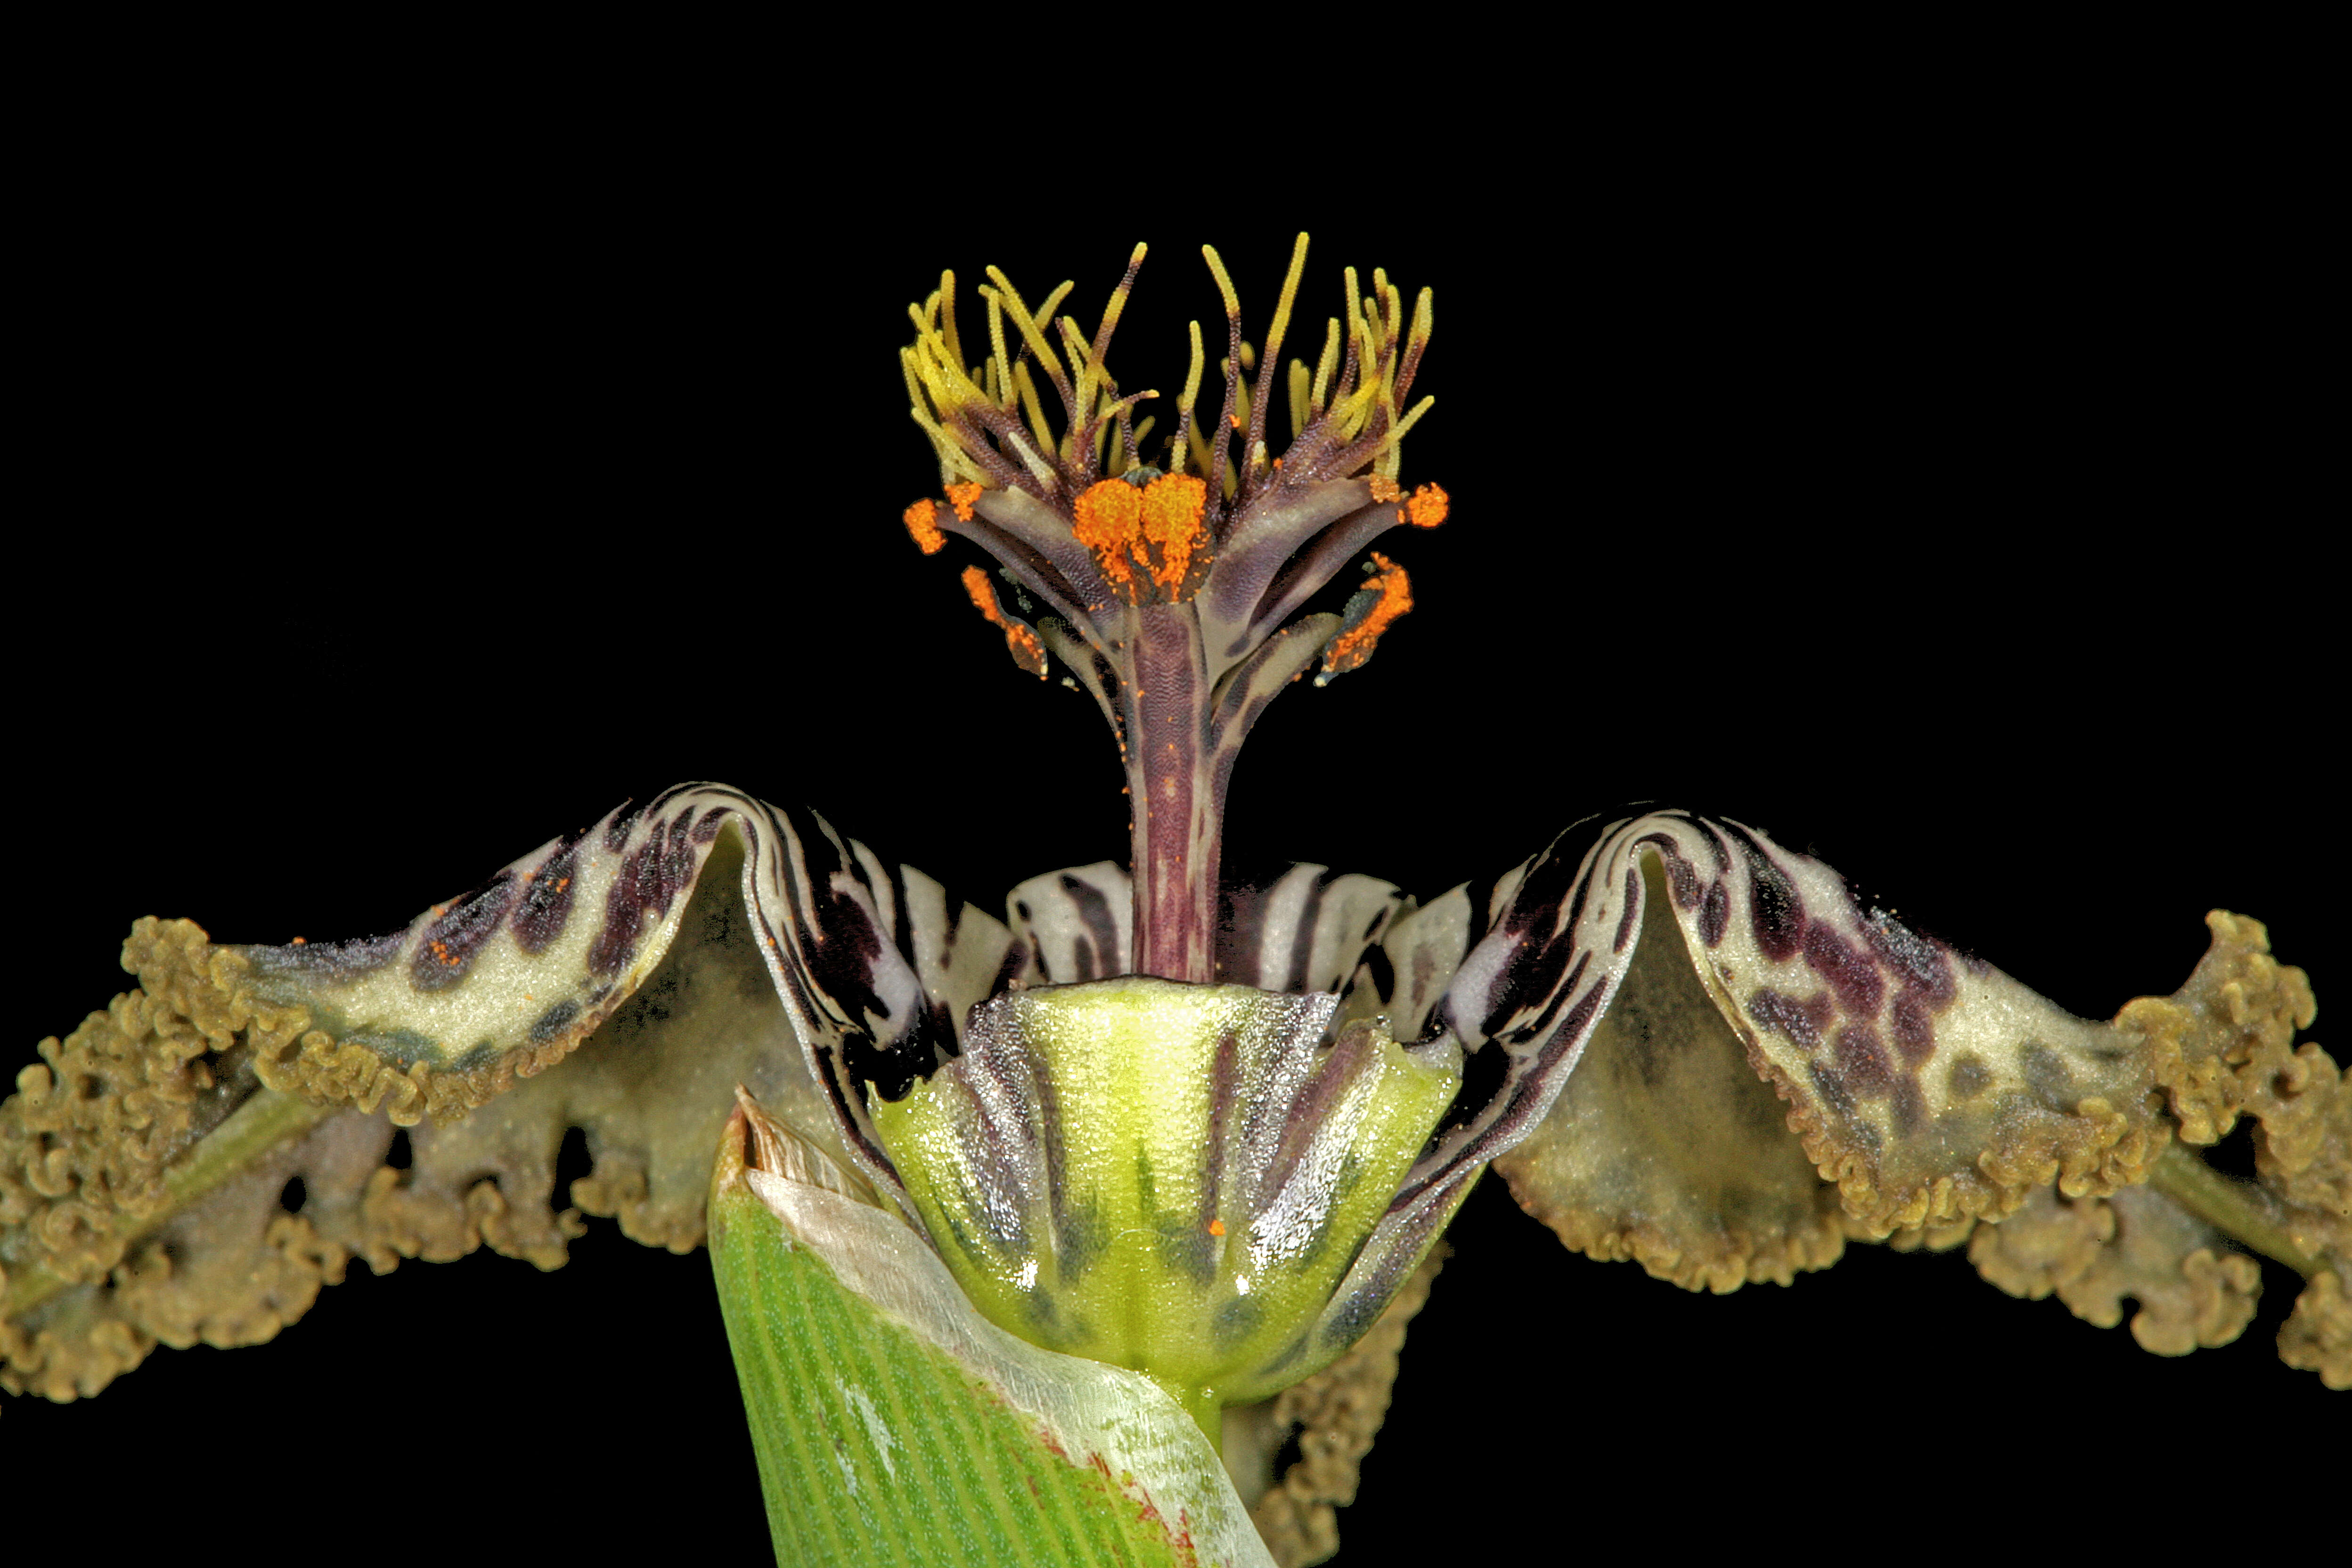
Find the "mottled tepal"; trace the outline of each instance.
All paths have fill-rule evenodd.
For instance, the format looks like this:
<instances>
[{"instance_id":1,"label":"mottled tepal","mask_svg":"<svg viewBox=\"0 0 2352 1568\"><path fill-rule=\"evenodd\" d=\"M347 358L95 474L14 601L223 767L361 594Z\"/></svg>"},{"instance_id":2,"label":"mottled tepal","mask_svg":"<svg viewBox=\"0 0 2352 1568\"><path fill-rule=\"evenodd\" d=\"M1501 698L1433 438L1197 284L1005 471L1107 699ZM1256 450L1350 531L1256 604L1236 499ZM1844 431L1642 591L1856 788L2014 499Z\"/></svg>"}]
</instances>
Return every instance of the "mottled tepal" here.
<instances>
[{"instance_id":1,"label":"mottled tepal","mask_svg":"<svg viewBox=\"0 0 2352 1568\"><path fill-rule=\"evenodd\" d=\"M964 588L1023 672L1062 676L1098 703L1126 767L1130 858L1033 875L986 910L840 833L810 809L688 782L530 852L390 936L224 945L187 921L139 920L122 954L139 986L40 1051L0 1113L0 1386L59 1401L97 1394L161 1346L256 1343L300 1316L356 1256L378 1270L488 1247L554 1266L587 1212L680 1252L709 1241L782 1560L1017 1562L1318 1563L1328 1556L1447 1224L1486 1167L1571 1248L1717 1293L1828 1266L1856 1238L1967 1252L2001 1289L2074 1308L2168 1356L2233 1340L2252 1320L2261 1254L2306 1282L2277 1346L2332 1388L2352 1387L2352 1096L2307 1029L2313 993L2252 919L2212 913L2210 951L2179 991L2089 1023L1869 903L1828 867L1741 823L1664 808L1586 823L1489 881L1419 892L1311 864L1244 886L1221 873L1225 794L1242 741L1283 690L1360 671L1414 599L1406 566L1374 542L1448 522L1447 491L1401 469L1433 303L1350 270L1315 359L1282 359L1306 260L1302 236L1261 347L1213 249L1226 319L1215 408L1198 322L1180 395L1122 388L1108 356L1141 247L1089 335L1063 311L1068 283L1033 307L992 268L975 332L950 273L913 314L905 384L940 463L940 491L901 513L925 555L968 541ZM2248 1117L2258 1182L2225 1175L2200 1155ZM594 1164L556 1206L555 1156L577 1129ZM961 1456L932 1486L893 1485L919 1452Z\"/></svg>"}]
</instances>

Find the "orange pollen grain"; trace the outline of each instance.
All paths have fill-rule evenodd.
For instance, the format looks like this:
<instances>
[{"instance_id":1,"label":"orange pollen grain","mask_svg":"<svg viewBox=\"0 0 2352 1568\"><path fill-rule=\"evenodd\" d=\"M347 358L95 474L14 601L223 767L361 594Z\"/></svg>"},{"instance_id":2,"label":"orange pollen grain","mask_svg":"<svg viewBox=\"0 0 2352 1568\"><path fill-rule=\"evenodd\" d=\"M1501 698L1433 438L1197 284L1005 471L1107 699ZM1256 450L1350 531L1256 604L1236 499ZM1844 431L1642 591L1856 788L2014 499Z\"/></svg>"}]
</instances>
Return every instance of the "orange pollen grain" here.
<instances>
[{"instance_id":1,"label":"orange pollen grain","mask_svg":"<svg viewBox=\"0 0 2352 1568\"><path fill-rule=\"evenodd\" d=\"M1450 505L1446 492L1434 484L1424 484L1416 489L1407 505L1410 522L1415 527L1433 528L1444 522L1449 514Z\"/></svg>"},{"instance_id":2,"label":"orange pollen grain","mask_svg":"<svg viewBox=\"0 0 2352 1568\"><path fill-rule=\"evenodd\" d=\"M992 585L984 571L977 566L966 566L961 579L973 605L987 622L1003 629L1009 649L1018 665L1043 679L1046 669L1045 653L1041 640L1029 626L1003 613Z\"/></svg>"},{"instance_id":3,"label":"orange pollen grain","mask_svg":"<svg viewBox=\"0 0 2352 1568\"><path fill-rule=\"evenodd\" d=\"M1155 583L1172 593L1182 584L1205 534L1202 526L1207 486L1199 477L1168 473L1151 482L1141 493L1140 529L1145 540L1159 547L1162 563L1150 574Z\"/></svg>"},{"instance_id":4,"label":"orange pollen grain","mask_svg":"<svg viewBox=\"0 0 2352 1568\"><path fill-rule=\"evenodd\" d=\"M1104 479L1077 495L1074 503L1074 534L1095 556L1106 577L1118 588L1132 593L1133 563L1150 564L1140 542L1143 492L1121 479Z\"/></svg>"},{"instance_id":5,"label":"orange pollen grain","mask_svg":"<svg viewBox=\"0 0 2352 1568\"><path fill-rule=\"evenodd\" d=\"M937 510L936 503L927 497L910 505L902 515L902 521L924 554L936 553L945 545L945 538L935 523Z\"/></svg>"},{"instance_id":6,"label":"orange pollen grain","mask_svg":"<svg viewBox=\"0 0 2352 1568\"><path fill-rule=\"evenodd\" d=\"M304 945L306 942L306 938L298 935L291 939L292 945Z\"/></svg>"},{"instance_id":7,"label":"orange pollen grain","mask_svg":"<svg viewBox=\"0 0 2352 1568\"><path fill-rule=\"evenodd\" d=\"M952 506L959 521L969 522L972 519L972 505L982 492L984 487L977 482L965 482L946 487L945 495Z\"/></svg>"},{"instance_id":8,"label":"orange pollen grain","mask_svg":"<svg viewBox=\"0 0 2352 1568\"><path fill-rule=\"evenodd\" d=\"M977 566L967 566L962 571L961 581L974 606L991 625L1002 626L1004 620L993 587L983 570Z\"/></svg>"},{"instance_id":9,"label":"orange pollen grain","mask_svg":"<svg viewBox=\"0 0 2352 1568\"><path fill-rule=\"evenodd\" d=\"M1220 1219L1213 1218L1208 1222L1208 1233L1213 1237L1223 1237L1225 1233L1225 1228Z\"/></svg>"},{"instance_id":10,"label":"orange pollen grain","mask_svg":"<svg viewBox=\"0 0 2352 1568\"><path fill-rule=\"evenodd\" d=\"M1401 488L1394 479L1383 475L1376 474L1370 477L1370 493L1375 502L1391 502L1400 500L1403 493Z\"/></svg>"},{"instance_id":11,"label":"orange pollen grain","mask_svg":"<svg viewBox=\"0 0 2352 1568\"><path fill-rule=\"evenodd\" d=\"M1325 672L1340 673L1359 668L1370 657L1381 633L1400 616L1413 608L1409 577L1403 569L1376 551L1370 555L1376 571L1364 581L1363 587L1377 591L1381 597L1361 622L1341 633L1325 651Z\"/></svg>"}]
</instances>

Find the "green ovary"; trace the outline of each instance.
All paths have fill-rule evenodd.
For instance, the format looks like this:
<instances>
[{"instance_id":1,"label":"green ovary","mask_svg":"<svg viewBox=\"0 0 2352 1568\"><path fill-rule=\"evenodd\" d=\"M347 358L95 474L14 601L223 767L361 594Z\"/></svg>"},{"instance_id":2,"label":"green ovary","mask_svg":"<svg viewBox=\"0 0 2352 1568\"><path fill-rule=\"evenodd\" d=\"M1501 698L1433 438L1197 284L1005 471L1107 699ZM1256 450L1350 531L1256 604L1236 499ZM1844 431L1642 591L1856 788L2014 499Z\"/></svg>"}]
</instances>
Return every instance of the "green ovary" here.
<instances>
[{"instance_id":1,"label":"green ovary","mask_svg":"<svg viewBox=\"0 0 2352 1568\"><path fill-rule=\"evenodd\" d=\"M1249 989L1134 978L1022 992L999 1003L982 1027L994 1037L894 1103L874 1100L876 1124L942 1256L981 1312L1007 1331L1044 1347L1135 1368L1158 1381L1213 1434L1218 1407L1262 1397L1324 1365L1344 1345L1300 1345L1377 1224L1460 1083L1457 1068L1409 1056L1377 1025L1318 1049L1323 1016L1304 1000ZM1010 1082L1028 1114L986 1113L970 1084ZM1036 1139L1034 1158L995 1158L996 1171L979 1170L984 1122L1006 1149Z\"/></svg>"}]
</instances>

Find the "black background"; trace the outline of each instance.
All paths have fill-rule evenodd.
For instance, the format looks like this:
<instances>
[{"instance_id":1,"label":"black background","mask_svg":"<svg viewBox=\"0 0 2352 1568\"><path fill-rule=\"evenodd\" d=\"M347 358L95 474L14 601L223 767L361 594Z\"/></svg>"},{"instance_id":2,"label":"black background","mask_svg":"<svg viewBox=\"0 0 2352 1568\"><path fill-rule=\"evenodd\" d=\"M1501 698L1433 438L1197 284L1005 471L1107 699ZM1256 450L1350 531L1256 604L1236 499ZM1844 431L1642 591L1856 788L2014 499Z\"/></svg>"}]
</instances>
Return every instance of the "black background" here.
<instances>
[{"instance_id":1,"label":"black background","mask_svg":"<svg viewBox=\"0 0 2352 1568\"><path fill-rule=\"evenodd\" d=\"M230 134L148 145L104 187L58 188L39 227L35 490L11 586L18 1058L125 985L113 946L137 914L190 915L223 942L374 933L626 797L700 777L798 802L985 906L1023 876L1125 852L1117 756L1088 700L1021 677L962 600L957 556L921 558L897 520L938 478L899 385L906 307L954 265L966 298L993 261L1034 300L1066 275L1089 326L1137 237L1154 246L1111 361L1127 385L1181 386L1183 320L1219 316L1199 243L1219 244L1260 334L1297 226L1316 235L1291 349L1312 358L1347 264L1437 289L1438 324L1404 477L1450 489L1453 521L1386 542L1418 599L1362 673L1278 701L1236 771L1226 868L1241 877L1305 858L1381 874L1423 896L1517 862L1575 817L1652 800L1737 817L1822 858L1905 917L2093 1017L2187 976L2214 906L2267 920L2283 958L2317 966L2337 926L2324 845L2342 709L2322 682L2342 580L2309 550L2321 406L2308 380L2318 276L2301 204L2195 119L2082 127L2032 147L1960 129L1891 151L1843 132L1712 145L1637 175L1631 132L1555 156L1498 133L1442 164L1366 176L1084 161L1032 179L984 150L870 169L752 116L646 136L551 122L450 142L419 115L318 142L263 113ZM1717 1300L1567 1255L1490 1180L1472 1195L1343 1530L1343 1563L1404 1560L1516 1518L1606 1516L1675 1539L1695 1485L1721 1539L1758 1538L1790 1513L1916 1508L2015 1483L2146 1487L2138 1449L2151 1424L2294 1468L2288 1438L2341 1413L2272 1350L2295 1283L2271 1267L2261 1317L2236 1345L2176 1361L1982 1283L1963 1259L1854 1247L1833 1271ZM639 1531L764 1552L757 1483L705 1260L639 1249L597 1221L558 1275L492 1255L352 1279L267 1347L162 1352L92 1402L14 1402L0 1432L21 1495L72 1498L129 1462L267 1497L269 1528L364 1556L433 1534L457 1562L540 1550L594 1562Z\"/></svg>"}]
</instances>

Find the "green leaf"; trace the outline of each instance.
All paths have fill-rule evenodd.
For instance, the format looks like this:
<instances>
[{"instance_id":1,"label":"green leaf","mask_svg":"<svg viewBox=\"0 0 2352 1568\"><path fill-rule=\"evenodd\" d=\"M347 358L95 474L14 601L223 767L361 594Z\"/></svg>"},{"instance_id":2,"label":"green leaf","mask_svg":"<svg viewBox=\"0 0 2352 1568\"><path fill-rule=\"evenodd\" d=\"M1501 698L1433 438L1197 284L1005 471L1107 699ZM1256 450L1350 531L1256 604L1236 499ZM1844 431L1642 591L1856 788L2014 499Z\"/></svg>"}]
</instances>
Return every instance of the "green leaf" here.
<instances>
[{"instance_id":1,"label":"green leaf","mask_svg":"<svg viewBox=\"0 0 2352 1568\"><path fill-rule=\"evenodd\" d=\"M1003 1568L1091 1563L1272 1568L1214 1450L1179 1405L1142 1375L1027 1345L979 1317L930 1249L897 1216L877 1207L827 1158L746 1100L722 1138L709 1210L712 1258L758 1458L778 1561L793 1563L921 1564Z\"/></svg>"}]
</instances>

